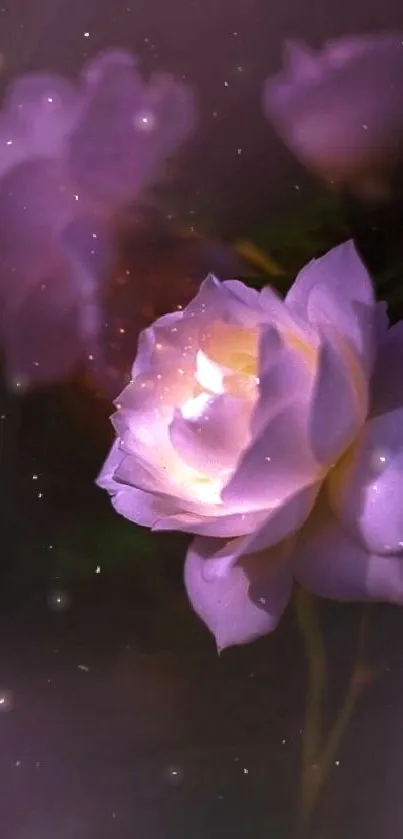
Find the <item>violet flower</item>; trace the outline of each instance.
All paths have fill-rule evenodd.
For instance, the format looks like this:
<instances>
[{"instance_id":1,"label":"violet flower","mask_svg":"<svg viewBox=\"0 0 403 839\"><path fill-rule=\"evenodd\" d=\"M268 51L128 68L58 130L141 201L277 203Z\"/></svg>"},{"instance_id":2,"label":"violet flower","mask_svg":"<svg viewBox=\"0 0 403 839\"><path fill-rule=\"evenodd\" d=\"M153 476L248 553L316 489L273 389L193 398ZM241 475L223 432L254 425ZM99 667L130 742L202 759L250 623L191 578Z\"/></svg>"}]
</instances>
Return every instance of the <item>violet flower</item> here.
<instances>
[{"instance_id":1,"label":"violet flower","mask_svg":"<svg viewBox=\"0 0 403 839\"><path fill-rule=\"evenodd\" d=\"M291 41L286 44L283 71L267 80L264 92L264 111L284 142L305 165L327 181L347 187L364 197L384 198L390 189L395 167L402 162L403 134L403 33L381 33L340 38L325 45L317 52L302 43Z\"/></svg>"},{"instance_id":2,"label":"violet flower","mask_svg":"<svg viewBox=\"0 0 403 839\"><path fill-rule=\"evenodd\" d=\"M101 318L99 295L114 263L114 217L129 203L137 202L144 190L161 175L166 158L175 151L191 130L195 119L195 106L190 88L166 75L156 74L145 83L136 68L136 61L129 53L111 50L98 56L84 67L77 85L58 75L35 74L17 79L8 91L0 117L0 340L4 347L8 378L24 381L48 381L66 375L78 361L96 351Z\"/></svg>"},{"instance_id":3,"label":"violet flower","mask_svg":"<svg viewBox=\"0 0 403 839\"><path fill-rule=\"evenodd\" d=\"M131 382L119 398L113 421L117 437L97 482L110 493L115 510L134 522L158 530L180 530L195 534L185 562L185 583L193 607L213 632L219 649L251 640L275 628L285 607L295 578L313 591L340 599L403 601L403 507L401 497L403 474L403 403L401 392L402 323L389 329L384 305L375 302L371 280L351 241L308 264L299 274L284 301L268 286L259 293L236 281L221 282L209 275L193 301L183 310L164 316L141 334Z\"/></svg>"}]
</instances>

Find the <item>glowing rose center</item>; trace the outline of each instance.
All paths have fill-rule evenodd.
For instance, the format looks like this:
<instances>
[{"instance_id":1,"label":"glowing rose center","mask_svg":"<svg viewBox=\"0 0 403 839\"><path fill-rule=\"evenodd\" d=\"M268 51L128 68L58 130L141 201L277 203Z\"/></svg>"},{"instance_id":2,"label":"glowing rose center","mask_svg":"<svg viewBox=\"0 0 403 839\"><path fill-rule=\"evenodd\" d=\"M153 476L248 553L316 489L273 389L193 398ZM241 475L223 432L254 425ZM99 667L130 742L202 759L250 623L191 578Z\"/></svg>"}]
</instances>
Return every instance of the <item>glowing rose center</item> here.
<instances>
[{"instance_id":1,"label":"glowing rose center","mask_svg":"<svg viewBox=\"0 0 403 839\"><path fill-rule=\"evenodd\" d=\"M233 463L230 468L223 469L218 474L208 475L187 465L178 456L172 475L172 480L186 489L188 495L203 503L217 505L222 505L221 492L233 473L241 453L250 442L249 427L249 420L259 394L258 359L259 349L259 330L215 322L200 339L200 349L196 352L194 373L189 379L189 396L177 405L184 420L202 424L208 415L212 400L224 394L238 397L237 410L238 418L243 415L245 432L242 440L237 439L234 443ZM291 349L302 355L314 372L316 366L317 356L316 348L297 333L287 330L282 337ZM228 434L230 438L234 434L229 415L228 420Z\"/></svg>"},{"instance_id":2,"label":"glowing rose center","mask_svg":"<svg viewBox=\"0 0 403 839\"><path fill-rule=\"evenodd\" d=\"M257 398L259 381L257 376L258 354L258 335L256 331L221 324L213 326L202 342L203 349L199 349L196 353L194 375L189 383L191 395L178 406L184 420L195 421L207 418L211 402L216 397L226 394L233 395L241 398L243 402L239 403L239 412L249 416ZM178 460L173 479L175 483L181 483L199 502L216 505L221 505L221 492L230 477L240 452L235 451L233 467L224 469L213 476L201 473ZM248 444L249 438L246 431L241 450ZM232 434L229 426L228 433Z\"/></svg>"},{"instance_id":3,"label":"glowing rose center","mask_svg":"<svg viewBox=\"0 0 403 839\"><path fill-rule=\"evenodd\" d=\"M221 493L231 477L242 453L250 442L250 420L259 392L259 330L222 323L213 323L198 339L198 349L194 358L194 364L184 369L178 368L180 393L168 409L169 423L173 421L176 410L188 426L184 428L169 446L170 455L165 448L165 468L172 483L191 500L207 505L222 506ZM286 345L300 357L309 368L313 382L317 370L318 358L318 347L297 330L283 328L280 333ZM364 414L366 406L362 372L358 361L348 347L340 347L351 373L351 377L357 396L357 411L359 415ZM235 415L224 416L225 429L221 429L214 413L218 397L226 395L236 398ZM211 457L209 450L211 438Z\"/></svg>"}]
</instances>

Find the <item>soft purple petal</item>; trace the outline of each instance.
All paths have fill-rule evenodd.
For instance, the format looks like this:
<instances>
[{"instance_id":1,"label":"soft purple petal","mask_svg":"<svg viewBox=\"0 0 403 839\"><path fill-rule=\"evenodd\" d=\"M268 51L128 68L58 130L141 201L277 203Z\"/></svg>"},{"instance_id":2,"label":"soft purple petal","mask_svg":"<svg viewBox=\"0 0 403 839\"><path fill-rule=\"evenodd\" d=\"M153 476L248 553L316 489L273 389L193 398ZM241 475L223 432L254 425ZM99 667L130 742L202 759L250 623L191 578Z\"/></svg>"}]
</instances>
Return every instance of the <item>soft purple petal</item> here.
<instances>
[{"instance_id":1,"label":"soft purple petal","mask_svg":"<svg viewBox=\"0 0 403 839\"><path fill-rule=\"evenodd\" d=\"M305 313L310 323L325 330L328 325L347 341L360 360L367 375L371 371L374 357L374 348L376 324L374 292L371 280L366 269L357 252L353 242L349 241L333 249L320 259L313 260L301 271L286 297L286 304L301 315Z\"/></svg>"},{"instance_id":2,"label":"soft purple petal","mask_svg":"<svg viewBox=\"0 0 403 839\"><path fill-rule=\"evenodd\" d=\"M115 471L121 462L123 457L119 438L116 438L112 446L96 480L96 484L101 488L111 492L116 490L116 486L114 476Z\"/></svg>"},{"instance_id":3,"label":"soft purple petal","mask_svg":"<svg viewBox=\"0 0 403 839\"><path fill-rule=\"evenodd\" d=\"M357 443L345 459L330 476L328 482L329 495L333 509L349 529L358 535L369 550L379 554L401 553L403 549L403 408L389 413L380 415L368 421Z\"/></svg>"},{"instance_id":4,"label":"soft purple petal","mask_svg":"<svg viewBox=\"0 0 403 839\"><path fill-rule=\"evenodd\" d=\"M157 493L165 503L153 525L155 530L181 530L187 532L228 537L241 535L254 531L264 517L264 511L247 511L243 513L234 513L227 507L198 500L196 495L192 495L187 486L173 480L168 469L164 469L157 463L153 464L147 454L140 449L134 453L130 451L130 444L125 433L118 437L107 459L97 483L112 494L125 487L134 487L147 493ZM120 419L122 411L114 416Z\"/></svg>"},{"instance_id":5,"label":"soft purple petal","mask_svg":"<svg viewBox=\"0 0 403 839\"><path fill-rule=\"evenodd\" d=\"M125 486L118 490L112 497L112 504L114 508L118 513L134 523L143 527L152 528L156 521L163 516L169 515L172 510L172 506L166 497L157 495L152 493L148 493L130 486Z\"/></svg>"},{"instance_id":6,"label":"soft purple petal","mask_svg":"<svg viewBox=\"0 0 403 839\"><path fill-rule=\"evenodd\" d=\"M285 499L278 507L266 512L266 517L250 536L245 536L244 553L254 553L276 545L295 533L306 521L314 505L320 486L320 481L295 492Z\"/></svg>"},{"instance_id":7,"label":"soft purple petal","mask_svg":"<svg viewBox=\"0 0 403 839\"><path fill-rule=\"evenodd\" d=\"M393 410L403 406L403 319L390 328L379 345L378 354L372 380L371 391L372 398L371 413L377 414Z\"/></svg>"},{"instance_id":8,"label":"soft purple petal","mask_svg":"<svg viewBox=\"0 0 403 839\"><path fill-rule=\"evenodd\" d=\"M262 327L259 348L259 365L258 369L259 385L259 398L254 409L251 420L251 429L254 436L262 432L270 418L280 409L288 404L291 396L301 400L301 410L309 397L314 379L315 356L312 350L312 363L309 357L310 353L308 348L308 359L305 352L288 345L275 326Z\"/></svg>"},{"instance_id":9,"label":"soft purple petal","mask_svg":"<svg viewBox=\"0 0 403 839\"><path fill-rule=\"evenodd\" d=\"M206 624L215 637L217 647L219 651L233 645L246 643L271 631L275 628L284 610L290 595L292 584L292 573L287 565L272 564L270 552L244 557L222 575L207 580L204 575L204 566L207 559L218 562L230 556L234 543L223 544L222 540L210 539L198 537L192 543L188 552L185 565L185 582L189 598L195 611Z\"/></svg>"},{"instance_id":10,"label":"soft purple petal","mask_svg":"<svg viewBox=\"0 0 403 839\"><path fill-rule=\"evenodd\" d=\"M259 292L242 282L237 280L224 280L223 283L224 288L228 291L237 299L246 305L248 308L253 309L259 308L260 304L260 296Z\"/></svg>"},{"instance_id":11,"label":"soft purple petal","mask_svg":"<svg viewBox=\"0 0 403 839\"><path fill-rule=\"evenodd\" d=\"M319 489L318 485L304 489L285 501L279 508L270 512L262 511L239 514L225 514L219 508L207 518L201 507L198 515L187 512L174 512L157 520L152 527L156 531L181 531L202 536L236 539L232 551L225 559L227 568L236 564L244 553L255 553L276 545L297 531L306 520L312 508ZM205 577L215 577L218 568L216 560L205 561ZM272 562L282 561L281 550L276 555L273 547ZM176 499L179 510L181 501ZM174 498L167 498L173 504Z\"/></svg>"},{"instance_id":12,"label":"soft purple petal","mask_svg":"<svg viewBox=\"0 0 403 839\"><path fill-rule=\"evenodd\" d=\"M200 286L197 295L186 308L184 313L186 317L207 317L211 324L211 318L235 325L240 325L244 327L255 327L264 321L264 313L261 307L260 296L255 290L249 289L241 283L236 281L228 281L222 282L210 273Z\"/></svg>"},{"instance_id":13,"label":"soft purple petal","mask_svg":"<svg viewBox=\"0 0 403 839\"><path fill-rule=\"evenodd\" d=\"M259 353L259 397L253 412L251 421L252 441L242 455L235 473L222 492L223 502L250 509L277 506L280 502L304 485L317 478L318 464L311 451L307 424L308 402L313 379L310 356L306 357L304 352L287 345L285 340L274 327L262 328Z\"/></svg>"},{"instance_id":14,"label":"soft purple petal","mask_svg":"<svg viewBox=\"0 0 403 839\"><path fill-rule=\"evenodd\" d=\"M145 85L135 66L135 59L123 52L110 51L97 57L85 70L87 107L75 130L69 137L68 152L69 168L80 189L98 203L113 208L138 198L141 191L159 176L166 158L175 151L191 130L195 122L195 102L187 85L175 81L170 76L156 75Z\"/></svg>"},{"instance_id":15,"label":"soft purple petal","mask_svg":"<svg viewBox=\"0 0 403 839\"><path fill-rule=\"evenodd\" d=\"M32 157L52 157L64 155L66 138L75 125L82 110L82 102L80 94L69 80L55 74L36 73L22 76L16 79L7 93L4 109L11 124L20 125L27 139L27 153Z\"/></svg>"},{"instance_id":16,"label":"soft purple petal","mask_svg":"<svg viewBox=\"0 0 403 839\"><path fill-rule=\"evenodd\" d=\"M315 383L309 418L311 447L318 461L326 465L332 465L351 443L364 420L367 412L367 397L365 385L361 381L356 382L351 370L342 355L330 341L324 340L319 350Z\"/></svg>"},{"instance_id":17,"label":"soft purple petal","mask_svg":"<svg viewBox=\"0 0 403 839\"><path fill-rule=\"evenodd\" d=\"M115 492L125 486L134 487L148 493L162 493L170 487L164 480L164 474L150 463L139 455L128 454L122 439L117 436L97 480L97 484L111 493Z\"/></svg>"},{"instance_id":18,"label":"soft purple petal","mask_svg":"<svg viewBox=\"0 0 403 839\"><path fill-rule=\"evenodd\" d=\"M262 510L240 513L225 512L231 508L216 507L211 510L209 516L201 504L197 514L189 512L176 512L170 516L162 518L154 524L154 530L177 530L212 537L229 538L245 536L245 540L242 544L242 551L249 553L259 551L276 544L295 532L304 523L312 508L319 488L319 484L306 488L285 499L283 503L270 511ZM185 501L177 500L178 508L187 506ZM236 562L238 555L234 550L231 561Z\"/></svg>"},{"instance_id":19,"label":"soft purple petal","mask_svg":"<svg viewBox=\"0 0 403 839\"><path fill-rule=\"evenodd\" d=\"M251 443L241 458L235 473L221 493L224 503L246 510L278 507L288 497L317 478L319 470L310 450L306 428L306 423L300 399L290 399L289 403L284 405L270 417L263 429Z\"/></svg>"},{"instance_id":20,"label":"soft purple petal","mask_svg":"<svg viewBox=\"0 0 403 839\"><path fill-rule=\"evenodd\" d=\"M284 44L284 62L286 67L286 71L293 77L311 82L316 80L320 74L320 68L318 65L317 54L303 41L292 39L287 39Z\"/></svg>"},{"instance_id":21,"label":"soft purple petal","mask_svg":"<svg viewBox=\"0 0 403 839\"><path fill-rule=\"evenodd\" d=\"M341 601L384 601L403 605L403 562L400 556L380 556L368 552L344 530L341 525L323 505L308 523L295 550L295 577L298 582L313 593L320 596Z\"/></svg>"},{"instance_id":22,"label":"soft purple petal","mask_svg":"<svg viewBox=\"0 0 403 839\"><path fill-rule=\"evenodd\" d=\"M278 134L300 160L329 182L344 185L364 197L382 196L393 177L396 165L401 159L401 147L403 132L401 80L403 63L401 32L392 32L343 37L330 42L317 52L299 44L288 50L283 70L265 83L264 109Z\"/></svg>"},{"instance_id":23,"label":"soft purple petal","mask_svg":"<svg viewBox=\"0 0 403 839\"><path fill-rule=\"evenodd\" d=\"M132 486L150 493L155 492L161 492L169 490L169 484L164 475L163 471L151 463L148 459L141 457L138 453L132 454L126 454L123 449L123 455L115 472L115 479L120 483L128 486ZM121 443L121 450L123 448Z\"/></svg>"},{"instance_id":24,"label":"soft purple petal","mask_svg":"<svg viewBox=\"0 0 403 839\"><path fill-rule=\"evenodd\" d=\"M116 511L132 522L145 527L153 527L154 523L162 516L171 515L173 507L169 500L155 493L144 491L131 485L120 483L115 475L122 461L122 453L119 440L116 440L98 477L96 482L99 487L108 491L111 496L112 503Z\"/></svg>"},{"instance_id":25,"label":"soft purple petal","mask_svg":"<svg viewBox=\"0 0 403 839\"><path fill-rule=\"evenodd\" d=\"M316 329L311 326L307 318L305 308L299 312L297 308L293 307L287 305L287 298L284 300L275 289L270 286L266 286L261 290L260 297L260 302L265 314L265 325L269 324L277 330L284 338L291 338L298 339L303 343L310 344L315 347L317 343Z\"/></svg>"},{"instance_id":26,"label":"soft purple petal","mask_svg":"<svg viewBox=\"0 0 403 839\"><path fill-rule=\"evenodd\" d=\"M217 508L216 515L203 515L203 510L200 505L200 513L181 512L161 518L154 523L153 530L158 531L182 531L198 535L225 538L233 538L256 532L265 520L267 515L264 511L245 513L223 514L222 509ZM184 501L181 508L185 506Z\"/></svg>"},{"instance_id":27,"label":"soft purple petal","mask_svg":"<svg viewBox=\"0 0 403 839\"><path fill-rule=\"evenodd\" d=\"M249 412L245 409L244 400L228 394L224 394L210 399L203 403L203 407L198 416L190 419L185 419L179 409L175 415L169 430L171 442L182 460L190 466L208 475L215 475L233 468L239 454L245 442L248 438L249 422Z\"/></svg>"}]
</instances>

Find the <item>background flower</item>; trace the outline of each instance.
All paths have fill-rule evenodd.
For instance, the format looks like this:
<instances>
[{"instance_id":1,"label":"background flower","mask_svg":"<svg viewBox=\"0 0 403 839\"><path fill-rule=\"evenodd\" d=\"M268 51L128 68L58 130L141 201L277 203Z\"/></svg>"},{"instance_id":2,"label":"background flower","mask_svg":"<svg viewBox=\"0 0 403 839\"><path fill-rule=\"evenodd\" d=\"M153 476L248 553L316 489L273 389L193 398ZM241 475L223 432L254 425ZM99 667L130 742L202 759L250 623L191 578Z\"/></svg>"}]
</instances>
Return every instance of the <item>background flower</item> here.
<instances>
[{"instance_id":1,"label":"background flower","mask_svg":"<svg viewBox=\"0 0 403 839\"><path fill-rule=\"evenodd\" d=\"M58 75L35 74L17 79L9 89L0 117L0 301L1 305L0 338L4 346L9 380L47 381L62 377L82 358L101 354L98 339L102 319L100 296L116 260L114 232L116 214L131 202L137 203L143 191L160 177L166 160L189 134L195 122L195 102L188 86L164 74L156 74L145 83L136 68L136 61L128 52L111 50L98 56L84 67L77 85Z\"/></svg>"},{"instance_id":2,"label":"background flower","mask_svg":"<svg viewBox=\"0 0 403 839\"><path fill-rule=\"evenodd\" d=\"M348 187L362 196L372 198L384 198L392 188L396 168L402 163L403 117L403 96L401 82L403 67L403 39L400 33L383 33L339 38L329 42L319 51L315 51L303 43L291 41L286 44L284 68L279 74L268 79L264 91L264 110L281 138L304 164L329 182Z\"/></svg>"}]
</instances>

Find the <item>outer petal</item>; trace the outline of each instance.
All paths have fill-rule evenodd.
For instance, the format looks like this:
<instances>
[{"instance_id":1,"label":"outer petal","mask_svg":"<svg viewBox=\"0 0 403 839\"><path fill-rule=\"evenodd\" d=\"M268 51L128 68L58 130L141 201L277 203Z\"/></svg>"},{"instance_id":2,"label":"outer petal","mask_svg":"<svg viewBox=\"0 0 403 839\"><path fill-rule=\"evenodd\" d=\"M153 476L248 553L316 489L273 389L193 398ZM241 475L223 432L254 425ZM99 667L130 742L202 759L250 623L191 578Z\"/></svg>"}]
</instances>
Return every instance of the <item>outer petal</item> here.
<instances>
[{"instance_id":1,"label":"outer petal","mask_svg":"<svg viewBox=\"0 0 403 839\"><path fill-rule=\"evenodd\" d=\"M116 490L114 476L115 471L122 461L122 453L120 445L120 441L117 437L114 442L96 480L96 484L101 488L109 492Z\"/></svg>"},{"instance_id":2,"label":"outer petal","mask_svg":"<svg viewBox=\"0 0 403 839\"><path fill-rule=\"evenodd\" d=\"M328 486L332 507L347 527L360 538L369 550L379 554L401 553L403 549L403 408L377 416L368 422L357 443L342 462L329 477Z\"/></svg>"},{"instance_id":3,"label":"outer petal","mask_svg":"<svg viewBox=\"0 0 403 839\"><path fill-rule=\"evenodd\" d=\"M298 398L291 400L270 418L263 429L252 442L243 455L236 471L221 494L224 503L246 510L278 507L290 496L319 477L319 468L310 451L305 419L301 407L301 402Z\"/></svg>"},{"instance_id":4,"label":"outer petal","mask_svg":"<svg viewBox=\"0 0 403 839\"><path fill-rule=\"evenodd\" d=\"M349 241L333 249L320 259L313 260L300 272L286 297L286 304L300 314L305 314L311 324L325 328L329 324L339 332L350 344L355 351L367 373L372 369L376 323L374 294L371 280L367 271L357 252L353 242Z\"/></svg>"},{"instance_id":5,"label":"outer petal","mask_svg":"<svg viewBox=\"0 0 403 839\"><path fill-rule=\"evenodd\" d=\"M158 531L179 531L206 536L225 538L232 538L254 533L260 529L267 516L265 511L252 512L248 514L238 513L224 515L218 508L216 517L203 515L203 510L198 514L184 511L160 518L154 523L153 530Z\"/></svg>"},{"instance_id":6,"label":"outer petal","mask_svg":"<svg viewBox=\"0 0 403 839\"><path fill-rule=\"evenodd\" d=\"M184 317L207 316L211 324L211 316L222 321L247 327L253 327L264 320L264 314L261 308L259 293L237 281L229 281L221 282L211 273L202 283L197 294L184 311Z\"/></svg>"},{"instance_id":7,"label":"outer petal","mask_svg":"<svg viewBox=\"0 0 403 839\"><path fill-rule=\"evenodd\" d=\"M172 509L168 498L143 491L134 487L122 486L122 488L117 490L113 495L111 500L114 508L118 513L134 523L143 527L152 528L155 523L161 516L169 514Z\"/></svg>"},{"instance_id":8,"label":"outer petal","mask_svg":"<svg viewBox=\"0 0 403 839\"><path fill-rule=\"evenodd\" d=\"M287 565L279 566L271 562L271 552L262 553L243 557L235 567L231 567L225 574L207 580L203 574L206 559L215 557L215 561L230 559L232 547L239 548L239 540L223 545L222 540L200 538L196 538L189 549L185 566L185 583L192 606L214 635L219 651L233 645L246 643L271 631L275 628L287 603L292 588L292 577L291 570Z\"/></svg>"},{"instance_id":9,"label":"outer petal","mask_svg":"<svg viewBox=\"0 0 403 839\"><path fill-rule=\"evenodd\" d=\"M134 512L138 507L140 496L152 513L152 519L148 524L155 530L178 531L229 538L255 532L267 517L266 511L255 511L243 513L230 513L226 507L204 504L179 495L181 487L169 482L165 472L156 468L138 454L134 456L126 454L124 444L121 438L117 437L96 482L100 487L107 490L111 496L116 509L131 520L135 520L139 524L144 522L134 518ZM155 494L156 501L151 500Z\"/></svg>"},{"instance_id":10,"label":"outer petal","mask_svg":"<svg viewBox=\"0 0 403 839\"><path fill-rule=\"evenodd\" d=\"M392 410L403 406L403 321L400 321L389 329L380 345L372 382L372 413L376 414Z\"/></svg>"},{"instance_id":11,"label":"outer petal","mask_svg":"<svg viewBox=\"0 0 403 839\"><path fill-rule=\"evenodd\" d=\"M367 552L359 543L351 538L325 506L322 505L303 531L295 552L295 577L299 583L317 595L332 599L344 601L383 601L403 604L403 562L401 557L395 556L386 557Z\"/></svg>"},{"instance_id":12,"label":"outer petal","mask_svg":"<svg viewBox=\"0 0 403 839\"><path fill-rule=\"evenodd\" d=\"M145 527L152 527L156 520L165 515L169 515L173 513L172 505L165 497L154 493L150 493L136 487L120 483L114 476L122 461L122 454L119 440L116 440L104 465L98 477L96 482L99 487L108 491L112 498L112 503L116 511L131 521Z\"/></svg>"},{"instance_id":13,"label":"outer petal","mask_svg":"<svg viewBox=\"0 0 403 839\"><path fill-rule=\"evenodd\" d=\"M199 516L184 512L160 519L154 526L154 530L179 530L207 536L227 538L245 536L244 540L240 544L240 551L246 553L254 553L278 543L292 534L301 527L307 518L313 506L319 487L318 483L293 494L276 508L245 513L223 514L218 507L216 515L204 516L202 510ZM235 563L241 554L234 549L231 560Z\"/></svg>"}]
</instances>

